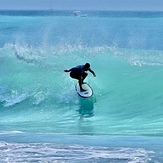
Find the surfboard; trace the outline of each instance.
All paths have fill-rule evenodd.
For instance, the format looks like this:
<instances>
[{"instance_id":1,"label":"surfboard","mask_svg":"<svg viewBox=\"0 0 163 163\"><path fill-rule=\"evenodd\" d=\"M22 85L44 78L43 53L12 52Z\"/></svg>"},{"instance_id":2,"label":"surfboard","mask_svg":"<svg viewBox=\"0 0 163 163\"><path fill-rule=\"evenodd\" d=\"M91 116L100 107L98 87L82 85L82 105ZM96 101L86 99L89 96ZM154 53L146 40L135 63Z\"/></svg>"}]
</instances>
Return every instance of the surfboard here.
<instances>
[{"instance_id":1,"label":"surfboard","mask_svg":"<svg viewBox=\"0 0 163 163\"><path fill-rule=\"evenodd\" d=\"M82 84L82 88L87 91L81 92L80 89L79 83L77 83L75 89L76 87L76 91L80 97L87 98L92 96L93 95L93 91L91 87L86 83Z\"/></svg>"}]
</instances>

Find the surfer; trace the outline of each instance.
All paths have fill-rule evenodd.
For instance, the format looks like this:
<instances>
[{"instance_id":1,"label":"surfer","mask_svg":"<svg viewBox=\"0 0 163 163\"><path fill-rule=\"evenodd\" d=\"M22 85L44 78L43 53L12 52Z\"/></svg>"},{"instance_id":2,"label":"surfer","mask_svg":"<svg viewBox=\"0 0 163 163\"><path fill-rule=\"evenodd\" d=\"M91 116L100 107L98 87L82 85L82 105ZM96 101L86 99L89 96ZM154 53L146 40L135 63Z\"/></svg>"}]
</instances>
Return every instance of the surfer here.
<instances>
[{"instance_id":1,"label":"surfer","mask_svg":"<svg viewBox=\"0 0 163 163\"><path fill-rule=\"evenodd\" d=\"M90 65L91 64L87 63L84 65L80 65L72 68L68 70L67 69L63 71L66 72L70 72L70 77L78 80L80 88L80 89L82 92L85 91L82 87L82 84L84 84L84 79L87 77L88 73L87 75L86 71L90 71L94 76L95 78L96 76L96 75L92 69L91 71Z\"/></svg>"}]
</instances>

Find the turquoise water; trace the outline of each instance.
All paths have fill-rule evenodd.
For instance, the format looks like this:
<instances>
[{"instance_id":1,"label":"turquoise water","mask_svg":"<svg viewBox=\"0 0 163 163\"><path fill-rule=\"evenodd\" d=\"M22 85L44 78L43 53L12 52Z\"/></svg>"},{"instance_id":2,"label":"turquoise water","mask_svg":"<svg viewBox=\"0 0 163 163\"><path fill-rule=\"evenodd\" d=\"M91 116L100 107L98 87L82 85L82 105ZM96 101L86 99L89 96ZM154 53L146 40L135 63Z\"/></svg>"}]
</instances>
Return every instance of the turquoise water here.
<instances>
[{"instance_id":1,"label":"turquoise water","mask_svg":"<svg viewBox=\"0 0 163 163\"><path fill-rule=\"evenodd\" d=\"M163 110L162 111L163 97L163 89L162 85L163 81L163 31L162 27L163 23L162 13L144 12L83 12L87 17L74 16L73 12L67 11L54 12L32 11L0 11L0 76L0 149L2 153L0 157L3 162L14 162L14 157L16 161L25 162L39 161L62 162L162 162ZM94 94L92 98L86 99L79 97L75 91L76 80L70 78L68 73L64 73L63 69L68 69L74 66L83 64L87 62L90 62L92 70L97 74L95 79L90 72L86 80L93 88Z\"/></svg>"}]
</instances>

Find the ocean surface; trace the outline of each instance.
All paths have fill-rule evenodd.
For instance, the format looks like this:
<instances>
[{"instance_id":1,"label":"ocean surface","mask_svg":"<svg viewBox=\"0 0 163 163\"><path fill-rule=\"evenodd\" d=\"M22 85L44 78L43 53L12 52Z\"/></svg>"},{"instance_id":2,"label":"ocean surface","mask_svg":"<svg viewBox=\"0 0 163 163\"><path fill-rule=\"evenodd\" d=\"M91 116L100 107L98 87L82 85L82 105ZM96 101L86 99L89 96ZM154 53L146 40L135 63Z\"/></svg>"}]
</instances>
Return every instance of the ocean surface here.
<instances>
[{"instance_id":1,"label":"ocean surface","mask_svg":"<svg viewBox=\"0 0 163 163\"><path fill-rule=\"evenodd\" d=\"M36 162L43 163L45 162L62 163L163 163L163 13L159 12L128 12L84 11L78 12L74 16L74 11L0 11L0 157L1 163ZM90 84L94 93L91 98L82 98L77 95L75 88L77 81L69 77L69 73L65 73L63 69L69 69L75 66L84 64L88 61L91 65L91 69L97 74L95 78L90 72L85 81Z\"/></svg>"}]
</instances>

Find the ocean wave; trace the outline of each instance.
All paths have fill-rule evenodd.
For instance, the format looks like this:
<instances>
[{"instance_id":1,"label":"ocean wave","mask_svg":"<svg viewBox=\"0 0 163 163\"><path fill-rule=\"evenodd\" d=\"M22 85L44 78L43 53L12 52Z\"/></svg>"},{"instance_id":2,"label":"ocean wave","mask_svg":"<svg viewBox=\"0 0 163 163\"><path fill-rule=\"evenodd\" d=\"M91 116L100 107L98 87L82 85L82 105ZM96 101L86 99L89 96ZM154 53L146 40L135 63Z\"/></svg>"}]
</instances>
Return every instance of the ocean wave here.
<instances>
[{"instance_id":1,"label":"ocean wave","mask_svg":"<svg viewBox=\"0 0 163 163\"><path fill-rule=\"evenodd\" d=\"M62 54L57 49L53 51L54 47L48 49L46 47L39 49L39 47L17 44L8 44L0 50L0 59L2 61L0 72L1 76L0 85L0 94L1 108L5 116L1 122L7 122L7 118L11 118L13 122L17 122L14 112L16 113L21 110L20 117L24 117L24 112L29 115L19 121L29 122L31 127L32 125L31 109L34 115L36 115L40 125L45 126L46 122L41 120L49 119L46 117L50 116L49 121L49 128L44 129L55 131L53 127L53 123L55 123L57 132L76 133L80 132L85 133L103 133L122 134L134 134L161 135L162 131L161 125L162 121L161 115L163 111L160 109L162 105L162 85L163 79L161 75L163 71L161 66L157 64L162 62L162 51L148 51L144 54L144 50L126 49L118 48L116 45L111 47L107 46L97 47L92 48L83 46L68 50L61 47L65 50ZM97 102L88 101L84 102L79 98L75 90L76 80L70 78L69 74L64 72L64 69L68 69L72 67L86 63L90 61L91 68L97 74L95 79L90 72L86 80L91 86L94 91L94 97ZM77 127L71 128L70 125L74 126L73 122L88 117L93 121L95 130L81 130ZM13 110L12 118L4 110ZM27 130L25 123L21 123L22 130ZM92 125L86 124L85 128L92 128ZM150 123L150 128L146 127L146 123ZM133 122L127 125L128 121ZM66 128L65 131L60 128ZM65 121L64 125L61 121ZM19 126L15 129L19 130ZM30 128L33 132L33 127ZM150 133L151 129L154 132ZM156 122L159 124L157 127ZM12 125L8 125L12 128Z\"/></svg>"}]
</instances>

